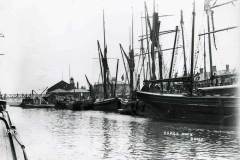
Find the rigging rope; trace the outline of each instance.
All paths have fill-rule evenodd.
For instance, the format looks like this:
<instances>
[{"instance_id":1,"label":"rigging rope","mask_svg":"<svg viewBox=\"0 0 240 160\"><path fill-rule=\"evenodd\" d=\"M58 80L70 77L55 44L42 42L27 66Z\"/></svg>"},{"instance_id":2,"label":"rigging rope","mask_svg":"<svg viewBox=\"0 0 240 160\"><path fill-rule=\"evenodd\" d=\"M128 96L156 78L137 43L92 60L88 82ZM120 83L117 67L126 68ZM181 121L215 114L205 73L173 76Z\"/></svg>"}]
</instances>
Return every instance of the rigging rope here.
<instances>
[{"instance_id":1,"label":"rigging rope","mask_svg":"<svg viewBox=\"0 0 240 160\"><path fill-rule=\"evenodd\" d=\"M175 71L175 67L177 59L178 51L178 47L177 47L179 43L179 37L180 37L177 33L177 39L175 51L175 54L173 62L173 68L172 75Z\"/></svg>"},{"instance_id":2,"label":"rigging rope","mask_svg":"<svg viewBox=\"0 0 240 160\"><path fill-rule=\"evenodd\" d=\"M10 129L9 127L8 131L11 135L16 141L20 146L23 152L24 158L24 160L28 160L27 155L25 151L25 147L19 140L16 136L17 132L16 131L16 127L12 125L10 117L8 112L6 111L5 111L7 115L8 120L10 125Z\"/></svg>"},{"instance_id":3,"label":"rigging rope","mask_svg":"<svg viewBox=\"0 0 240 160\"><path fill-rule=\"evenodd\" d=\"M194 75L196 72L197 66L199 61L198 60L200 52L200 48L203 48L203 46L201 42L201 38L199 36L198 40L197 44L198 43L196 48L197 48L194 54ZM201 33L202 29L204 31L205 30L204 27L204 22L202 21L198 32ZM204 19L205 14L203 11L202 16L201 20L202 19ZM206 2L205 0L205 4L207 3L211 3L210 2ZM206 5L205 7L207 7Z\"/></svg>"},{"instance_id":4,"label":"rigging rope","mask_svg":"<svg viewBox=\"0 0 240 160\"><path fill-rule=\"evenodd\" d=\"M27 155L25 150L25 146L22 144L16 136L16 131L14 129L14 132L15 134L12 135L16 141L20 146L23 152L24 158L24 160L28 160Z\"/></svg>"}]
</instances>

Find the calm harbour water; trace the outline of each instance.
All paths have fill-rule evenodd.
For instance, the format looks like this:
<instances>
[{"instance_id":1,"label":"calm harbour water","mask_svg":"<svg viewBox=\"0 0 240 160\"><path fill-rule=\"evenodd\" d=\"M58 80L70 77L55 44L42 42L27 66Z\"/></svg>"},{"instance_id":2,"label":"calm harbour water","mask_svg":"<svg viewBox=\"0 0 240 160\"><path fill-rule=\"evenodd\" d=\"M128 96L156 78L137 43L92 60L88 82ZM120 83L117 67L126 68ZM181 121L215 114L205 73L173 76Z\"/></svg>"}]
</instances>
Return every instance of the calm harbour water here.
<instances>
[{"instance_id":1,"label":"calm harbour water","mask_svg":"<svg viewBox=\"0 0 240 160\"><path fill-rule=\"evenodd\" d=\"M221 128L214 126L186 124L178 124L154 121L149 119L96 111L75 111L65 110L43 109L24 109L17 107L9 107L8 110L10 113L13 123L16 125L19 136L25 145L30 160L53 160L106 159L114 159L118 160L133 159L219 159L240 159L240 141L237 135L236 129L227 127Z\"/></svg>"}]
</instances>

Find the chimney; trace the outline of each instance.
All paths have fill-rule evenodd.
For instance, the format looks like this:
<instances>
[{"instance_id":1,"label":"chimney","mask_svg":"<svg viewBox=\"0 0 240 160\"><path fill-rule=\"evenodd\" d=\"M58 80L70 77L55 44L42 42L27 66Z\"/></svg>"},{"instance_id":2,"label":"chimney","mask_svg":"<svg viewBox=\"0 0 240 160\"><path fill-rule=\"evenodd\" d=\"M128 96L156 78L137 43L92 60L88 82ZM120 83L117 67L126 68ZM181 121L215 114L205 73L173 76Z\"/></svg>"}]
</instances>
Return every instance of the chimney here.
<instances>
[{"instance_id":1,"label":"chimney","mask_svg":"<svg viewBox=\"0 0 240 160\"><path fill-rule=\"evenodd\" d=\"M200 68L200 74L204 73L203 72L203 68Z\"/></svg>"},{"instance_id":2,"label":"chimney","mask_svg":"<svg viewBox=\"0 0 240 160\"><path fill-rule=\"evenodd\" d=\"M79 83L77 81L77 89L79 89Z\"/></svg>"},{"instance_id":3,"label":"chimney","mask_svg":"<svg viewBox=\"0 0 240 160\"><path fill-rule=\"evenodd\" d=\"M229 72L229 64L227 64L226 67L226 72Z\"/></svg>"},{"instance_id":4,"label":"chimney","mask_svg":"<svg viewBox=\"0 0 240 160\"><path fill-rule=\"evenodd\" d=\"M75 87L75 85L73 77L70 78L70 83L71 89L74 89Z\"/></svg>"}]
</instances>

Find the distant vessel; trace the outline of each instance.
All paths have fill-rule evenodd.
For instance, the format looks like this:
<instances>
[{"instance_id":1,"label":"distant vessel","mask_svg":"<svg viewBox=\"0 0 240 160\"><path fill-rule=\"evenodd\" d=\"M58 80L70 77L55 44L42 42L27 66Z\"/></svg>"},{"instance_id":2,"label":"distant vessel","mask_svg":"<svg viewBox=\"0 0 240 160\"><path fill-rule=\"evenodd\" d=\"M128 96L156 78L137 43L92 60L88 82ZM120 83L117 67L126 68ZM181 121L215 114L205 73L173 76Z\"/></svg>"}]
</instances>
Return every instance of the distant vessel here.
<instances>
[{"instance_id":1,"label":"distant vessel","mask_svg":"<svg viewBox=\"0 0 240 160\"><path fill-rule=\"evenodd\" d=\"M128 98L121 99L121 108L117 110L120 114L133 115L137 115L138 100L137 102L135 91L138 86L138 81L139 83L140 77L138 76L136 77L137 81L136 87L134 87L134 75L135 69L134 50L134 45L133 41L134 37L133 36L133 14L132 17L132 30L131 39L131 43L129 46L129 54L127 55L123 48L121 44L119 44L123 62L127 80L129 85L128 85L130 92L129 96L126 97ZM127 62L125 63L124 56ZM142 51L142 50L143 49L139 50ZM141 47L142 49L142 46Z\"/></svg>"},{"instance_id":2,"label":"distant vessel","mask_svg":"<svg viewBox=\"0 0 240 160\"><path fill-rule=\"evenodd\" d=\"M73 107L73 105L75 101L65 100L61 100L63 101L56 101L54 107L56 109L70 109L70 111Z\"/></svg>"},{"instance_id":3,"label":"distant vessel","mask_svg":"<svg viewBox=\"0 0 240 160\"><path fill-rule=\"evenodd\" d=\"M54 108L57 109L67 109L76 111L87 110L93 109L93 101L90 99L84 99L80 100L66 100L56 101L55 104Z\"/></svg>"},{"instance_id":4,"label":"distant vessel","mask_svg":"<svg viewBox=\"0 0 240 160\"><path fill-rule=\"evenodd\" d=\"M105 99L97 101L94 102L94 110L104 111L117 112L118 108L119 110L120 104L120 100L117 98L109 98Z\"/></svg>"},{"instance_id":5,"label":"distant vessel","mask_svg":"<svg viewBox=\"0 0 240 160\"><path fill-rule=\"evenodd\" d=\"M30 97L27 97L23 98L21 103L20 106L24 108L53 108L54 106L54 104L50 104L42 97L42 93L48 88L46 88L40 95L36 93L35 95L34 92L36 91L32 90L32 93Z\"/></svg>"},{"instance_id":6,"label":"distant vessel","mask_svg":"<svg viewBox=\"0 0 240 160\"><path fill-rule=\"evenodd\" d=\"M75 101L72 106L72 110L76 111L79 110L89 110L93 109L93 103L94 103L92 99L85 99L83 100Z\"/></svg>"},{"instance_id":7,"label":"distant vessel","mask_svg":"<svg viewBox=\"0 0 240 160\"><path fill-rule=\"evenodd\" d=\"M25 146L20 142L18 137L17 136L16 128L12 123L8 112L6 111L7 105L6 101L0 99L0 113L1 111L0 120L0 135L1 145L0 150L1 160L7 160L11 159L16 160L28 160L27 155L25 151Z\"/></svg>"},{"instance_id":8,"label":"distant vessel","mask_svg":"<svg viewBox=\"0 0 240 160\"><path fill-rule=\"evenodd\" d=\"M239 115L238 111L239 105L236 101L239 101L239 95L237 95L238 86L233 84L238 79L236 74L219 75L219 76L213 74L212 58L211 51L211 38L210 34L214 34L216 32L232 29L237 27L232 27L220 30L216 30L210 31L209 16L215 6L210 6L207 1L205 5L208 21L208 32L201 35L208 35L210 62L210 79L206 79L203 81L198 81L198 74L194 74L194 38L195 16L195 3L194 5L193 14L192 33L191 56L191 68L190 75L187 75L186 68L185 66L184 77L171 77L173 64L174 51L176 48L176 40L178 29L176 26L175 38L171 64L169 74L169 78L164 79L161 75L162 69L160 65L160 79L157 80L155 75L155 67L153 63L151 80L145 80L142 90L136 93L138 98L147 104L141 113L146 116L147 116L167 121L179 122L212 124L221 125L236 125L236 120ZM160 27L155 25L151 31L151 39L154 47L155 42L159 43L154 36L155 34L158 38L160 31L153 29ZM157 13L154 13L153 18L154 25L159 24ZM161 56L161 48L156 44L157 51ZM227 84L224 81L229 78L232 82ZM206 61L204 65L205 75L206 73ZM152 56L155 53L151 53Z\"/></svg>"},{"instance_id":9,"label":"distant vessel","mask_svg":"<svg viewBox=\"0 0 240 160\"><path fill-rule=\"evenodd\" d=\"M116 96L116 88L118 69L118 64L119 60L117 60L116 77L115 82L115 86L109 79L110 73L108 64L107 51L107 47L105 37L105 27L104 10L103 12L103 23L104 41L104 52L102 52L99 41L97 41L98 46L99 58L100 67L101 71L101 75L103 84L102 83L103 89L103 99L99 97L94 103L93 105L93 109L95 110L106 111L117 112L117 108L118 110L120 107L120 101Z\"/></svg>"}]
</instances>

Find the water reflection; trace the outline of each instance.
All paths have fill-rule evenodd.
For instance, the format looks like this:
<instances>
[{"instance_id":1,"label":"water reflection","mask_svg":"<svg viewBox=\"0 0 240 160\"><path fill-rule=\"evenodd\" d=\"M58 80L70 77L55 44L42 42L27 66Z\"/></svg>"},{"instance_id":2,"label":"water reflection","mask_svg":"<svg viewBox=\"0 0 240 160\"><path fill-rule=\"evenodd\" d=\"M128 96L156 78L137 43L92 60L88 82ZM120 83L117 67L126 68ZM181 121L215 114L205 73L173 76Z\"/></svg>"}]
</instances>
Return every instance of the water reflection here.
<instances>
[{"instance_id":1,"label":"water reflection","mask_svg":"<svg viewBox=\"0 0 240 160\"><path fill-rule=\"evenodd\" d=\"M214 126L199 125L181 124L167 123L155 121L148 119L95 111L77 112L65 110L41 109L24 109L13 107L8 110L12 114L13 120L18 128L19 133L25 143L30 159L44 160L47 159L53 160L98 159L220 159L239 159L239 140L235 128L221 128Z\"/></svg>"},{"instance_id":2,"label":"water reflection","mask_svg":"<svg viewBox=\"0 0 240 160\"><path fill-rule=\"evenodd\" d=\"M103 158L105 159L109 157L109 154L112 150L110 143L111 143L110 140L110 129L111 125L108 119L104 118L103 119L102 127L103 131L103 148L102 146L103 150L104 154L103 153Z\"/></svg>"}]
</instances>

